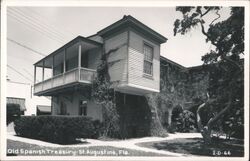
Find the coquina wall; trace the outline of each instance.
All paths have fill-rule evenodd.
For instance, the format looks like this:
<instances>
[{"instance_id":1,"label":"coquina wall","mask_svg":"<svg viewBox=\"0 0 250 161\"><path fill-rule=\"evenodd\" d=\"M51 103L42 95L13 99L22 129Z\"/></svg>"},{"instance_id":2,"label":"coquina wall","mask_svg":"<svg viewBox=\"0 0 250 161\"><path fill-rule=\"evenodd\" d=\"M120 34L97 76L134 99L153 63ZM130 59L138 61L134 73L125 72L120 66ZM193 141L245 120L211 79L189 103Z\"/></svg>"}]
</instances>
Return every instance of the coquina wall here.
<instances>
[{"instance_id":1,"label":"coquina wall","mask_svg":"<svg viewBox=\"0 0 250 161\"><path fill-rule=\"evenodd\" d=\"M151 135L152 128L160 128L158 127L152 127L151 124L156 119L158 119L155 114L159 116L160 121L163 126L163 128L167 128L171 121L172 111L175 107L180 106L185 109L188 109L192 111L194 107L198 107L202 101L204 101L206 98L207 89L209 84L209 75L206 68L202 66L194 67L190 68L186 68L180 65L162 57L161 59L160 78L160 93L155 93L144 96L140 96L121 93L118 92L116 95L116 103L120 121L121 134L123 134L123 138L137 137L141 137ZM146 98L151 96L155 101L156 108L150 107L150 103Z\"/></svg>"},{"instance_id":2,"label":"coquina wall","mask_svg":"<svg viewBox=\"0 0 250 161\"><path fill-rule=\"evenodd\" d=\"M206 66L200 66L188 68L182 66L163 57L161 57L160 66L161 66L160 71L160 93L156 95L159 102L158 105L158 114L162 123L165 128L171 123L172 112L174 108L180 106L184 109L187 109L194 113L196 109L206 98L206 95L208 91L209 83L209 74L208 70Z\"/></svg>"}]
</instances>

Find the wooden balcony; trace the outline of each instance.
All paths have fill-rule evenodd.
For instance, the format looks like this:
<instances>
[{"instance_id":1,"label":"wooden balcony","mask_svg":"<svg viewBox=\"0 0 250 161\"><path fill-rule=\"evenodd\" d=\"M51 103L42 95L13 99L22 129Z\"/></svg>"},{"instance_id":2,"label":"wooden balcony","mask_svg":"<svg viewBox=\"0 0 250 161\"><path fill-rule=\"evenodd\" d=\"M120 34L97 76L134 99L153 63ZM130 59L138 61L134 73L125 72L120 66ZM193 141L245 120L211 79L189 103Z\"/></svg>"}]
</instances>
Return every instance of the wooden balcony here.
<instances>
[{"instance_id":1,"label":"wooden balcony","mask_svg":"<svg viewBox=\"0 0 250 161\"><path fill-rule=\"evenodd\" d=\"M39 95L37 96L44 95L49 95L52 91L55 93L57 89L62 89L65 87L67 87L74 84L81 84L86 85L91 84L93 80L96 76L96 70L80 67L73 69L64 73L57 75L51 78L38 83L34 84L34 95Z\"/></svg>"}]
</instances>

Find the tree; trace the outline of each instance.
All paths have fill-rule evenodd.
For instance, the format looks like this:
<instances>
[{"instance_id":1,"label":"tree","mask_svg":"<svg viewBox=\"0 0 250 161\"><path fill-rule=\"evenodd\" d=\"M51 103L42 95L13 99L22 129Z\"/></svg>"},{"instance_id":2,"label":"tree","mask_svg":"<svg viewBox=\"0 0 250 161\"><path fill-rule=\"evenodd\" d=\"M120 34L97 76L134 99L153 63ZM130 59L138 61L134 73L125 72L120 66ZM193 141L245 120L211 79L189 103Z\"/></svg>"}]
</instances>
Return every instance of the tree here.
<instances>
[{"instance_id":1,"label":"tree","mask_svg":"<svg viewBox=\"0 0 250 161\"><path fill-rule=\"evenodd\" d=\"M174 35L179 34L183 35L195 28L199 26L203 35L206 37L206 42L210 42L215 48L202 56L203 63L211 66L212 71L210 72L213 77L209 86L207 100L197 108L197 119L198 127L206 143L211 143L212 128L215 127L219 120L230 111L234 107L239 109L238 102L244 102L243 89L243 74L244 66L240 58L244 56L244 7L230 7L231 11L229 17L223 21L219 21L221 16L220 13L222 7L203 7L199 6L197 7L176 7L176 11L182 12L183 17L181 20L177 19L174 24ZM211 109L209 110L212 115L207 122L202 121L200 113L204 108ZM205 20L205 16L211 16L212 14L217 16L209 24Z\"/></svg>"}]
</instances>

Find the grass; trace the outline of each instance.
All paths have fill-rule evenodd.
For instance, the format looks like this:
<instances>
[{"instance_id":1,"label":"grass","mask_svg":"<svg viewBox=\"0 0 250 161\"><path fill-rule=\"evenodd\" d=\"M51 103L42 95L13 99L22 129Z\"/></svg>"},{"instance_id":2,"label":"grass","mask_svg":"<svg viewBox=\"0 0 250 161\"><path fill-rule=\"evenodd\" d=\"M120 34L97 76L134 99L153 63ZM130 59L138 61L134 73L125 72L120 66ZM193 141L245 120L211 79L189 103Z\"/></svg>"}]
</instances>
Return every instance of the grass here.
<instances>
[{"instance_id":1,"label":"grass","mask_svg":"<svg viewBox=\"0 0 250 161\"><path fill-rule=\"evenodd\" d=\"M8 138L7 143L7 148L8 156L167 156L165 155L156 153L134 150L123 148L118 148L110 146L101 146L81 147L66 147L68 146L62 147L51 147L41 146L33 144L24 143L24 142L9 140Z\"/></svg>"},{"instance_id":2,"label":"grass","mask_svg":"<svg viewBox=\"0 0 250 161\"><path fill-rule=\"evenodd\" d=\"M218 139L211 144L212 145L207 145L203 142L202 138L178 138L180 139L176 139L158 142L149 142L136 144L139 146L155 149L162 150L164 150L172 152L185 154L190 155L208 156L225 157L243 157L244 155L244 143L243 141L235 140L230 140Z\"/></svg>"}]
</instances>

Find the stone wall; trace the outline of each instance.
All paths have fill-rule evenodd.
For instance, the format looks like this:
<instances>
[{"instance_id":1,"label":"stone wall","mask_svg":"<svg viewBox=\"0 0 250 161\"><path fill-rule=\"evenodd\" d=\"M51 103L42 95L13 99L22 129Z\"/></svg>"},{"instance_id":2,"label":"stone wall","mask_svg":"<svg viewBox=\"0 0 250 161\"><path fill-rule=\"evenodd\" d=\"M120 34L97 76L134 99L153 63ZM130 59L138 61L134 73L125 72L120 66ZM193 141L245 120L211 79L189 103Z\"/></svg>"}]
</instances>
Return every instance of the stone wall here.
<instances>
[{"instance_id":1,"label":"stone wall","mask_svg":"<svg viewBox=\"0 0 250 161\"><path fill-rule=\"evenodd\" d=\"M120 119L120 123L121 133L123 134L123 138L140 137L152 135L156 135L161 136L162 132L161 127L167 129L173 120L172 114L174 109L180 108L183 110L189 110L195 114L198 107L201 104L207 99L207 93L209 93L209 87L214 83L212 79L218 79L218 77L214 77L213 70L213 66L206 66L204 65L187 68L180 65L165 58L161 57L160 66L161 64L160 73L160 93L155 93L144 96L128 95L129 94L117 93L116 96L116 102Z\"/></svg>"},{"instance_id":2,"label":"stone wall","mask_svg":"<svg viewBox=\"0 0 250 161\"><path fill-rule=\"evenodd\" d=\"M188 108L198 101L198 100L202 100L206 99L206 95L209 84L209 75L208 68L205 66L200 66L188 68L186 68L165 58L161 58L161 89L160 94L164 101L165 105L170 106L175 106L180 105L184 108Z\"/></svg>"},{"instance_id":3,"label":"stone wall","mask_svg":"<svg viewBox=\"0 0 250 161\"><path fill-rule=\"evenodd\" d=\"M205 66L201 66L189 68L186 68L165 58L161 58L160 83L160 93L156 93L145 96L141 96L125 94L117 92L115 98L116 96L116 105L119 116L120 127L121 133L123 138L140 137L152 135L156 135L161 136L164 131L162 131L162 127L166 129L171 122L172 110L176 107L181 107L184 109L195 110L194 107L198 107L201 103L201 102L205 100L209 81L209 75Z\"/></svg>"},{"instance_id":4,"label":"stone wall","mask_svg":"<svg viewBox=\"0 0 250 161\"><path fill-rule=\"evenodd\" d=\"M178 107L182 107L182 109L187 109L195 113L197 107L204 101L206 100L209 83L209 74L208 70L206 66L200 66L188 68L182 66L168 59L161 57L161 67L160 74L161 82L160 86L161 90L157 97L160 97L158 109L159 113L160 120L164 127L167 127L171 122L172 113L173 109Z\"/></svg>"}]
</instances>

